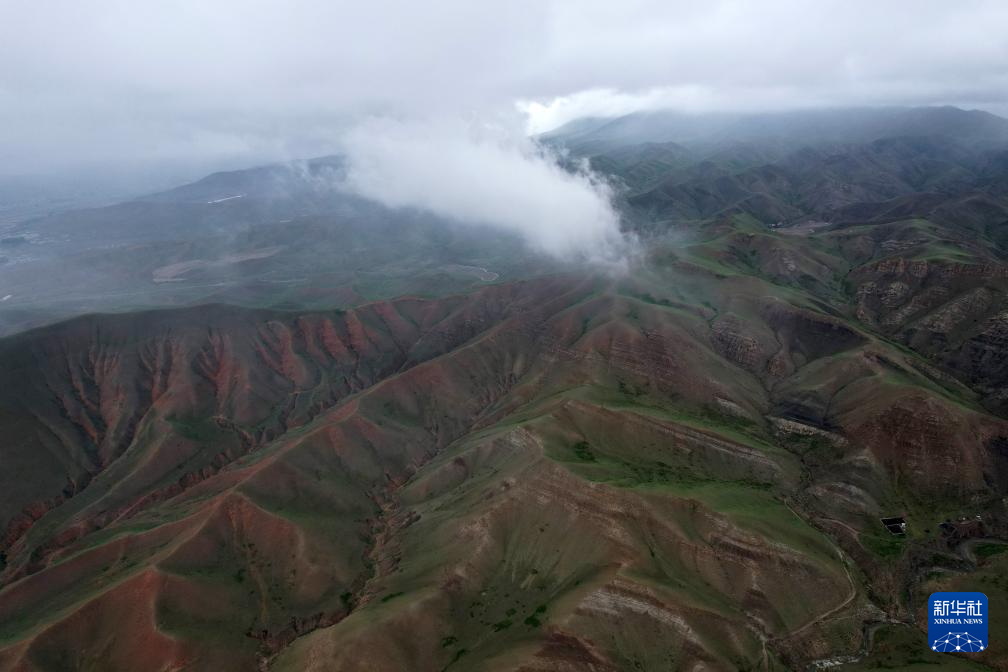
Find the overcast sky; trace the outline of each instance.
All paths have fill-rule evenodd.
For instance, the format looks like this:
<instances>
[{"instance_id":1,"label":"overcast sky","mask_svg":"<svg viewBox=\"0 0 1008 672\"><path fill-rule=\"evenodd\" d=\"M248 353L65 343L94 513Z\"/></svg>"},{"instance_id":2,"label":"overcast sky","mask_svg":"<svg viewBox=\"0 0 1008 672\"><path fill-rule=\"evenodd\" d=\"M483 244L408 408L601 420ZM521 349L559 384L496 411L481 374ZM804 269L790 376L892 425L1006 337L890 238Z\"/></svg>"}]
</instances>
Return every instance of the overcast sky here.
<instances>
[{"instance_id":1,"label":"overcast sky","mask_svg":"<svg viewBox=\"0 0 1008 672\"><path fill-rule=\"evenodd\" d=\"M255 0L174 1L0 0L0 162L6 172L101 160L218 157L277 158L323 154L363 117L376 115L408 121L448 117L482 120L540 131L582 115L618 114L645 108L761 110L809 106L946 103L1008 112L1008 3L1002 0L877 2L784 0L724 2L507 0L427 2Z\"/></svg>"}]
</instances>

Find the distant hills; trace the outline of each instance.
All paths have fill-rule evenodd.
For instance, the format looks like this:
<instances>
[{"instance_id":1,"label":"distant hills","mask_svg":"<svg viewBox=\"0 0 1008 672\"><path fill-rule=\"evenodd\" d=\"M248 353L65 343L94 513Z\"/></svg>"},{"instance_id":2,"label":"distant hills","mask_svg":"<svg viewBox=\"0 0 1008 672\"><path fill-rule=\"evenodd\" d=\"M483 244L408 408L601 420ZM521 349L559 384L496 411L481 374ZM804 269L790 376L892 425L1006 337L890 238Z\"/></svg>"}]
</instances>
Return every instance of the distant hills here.
<instances>
[{"instance_id":1,"label":"distant hills","mask_svg":"<svg viewBox=\"0 0 1008 672\"><path fill-rule=\"evenodd\" d=\"M1008 208L1008 120L983 112L946 107L836 110L772 114L694 116L668 112L642 113L614 119L577 121L546 135L543 141L590 160L592 166L622 185L628 216L638 228L661 232L676 222L697 221L730 214L748 214L769 225L786 225L814 219L835 222L881 221L932 214L966 227L984 226L987 235L1000 246L1006 238L1000 227ZM978 223L978 210L995 228Z\"/></svg>"},{"instance_id":2,"label":"distant hills","mask_svg":"<svg viewBox=\"0 0 1008 672\"><path fill-rule=\"evenodd\" d=\"M140 197L135 200L147 202L170 202L193 203L213 202L230 196L247 195L260 200L271 200L327 196L332 197L345 172L345 160L337 155L275 164L246 169L213 173L195 182L162 192Z\"/></svg>"},{"instance_id":3,"label":"distant hills","mask_svg":"<svg viewBox=\"0 0 1008 672\"><path fill-rule=\"evenodd\" d=\"M214 301L268 307L348 306L361 301L405 294L437 295L482 286L481 274L459 268L483 268L502 277L526 276L556 268L555 262L525 250L515 234L453 222L416 210L394 210L341 189L343 162L338 156L321 158L215 173L180 187L103 207L65 211L23 222L0 241L0 297L0 330L1 335L87 312L134 310ZM163 268L186 270L164 281Z\"/></svg>"},{"instance_id":4,"label":"distant hills","mask_svg":"<svg viewBox=\"0 0 1008 672\"><path fill-rule=\"evenodd\" d=\"M671 142L695 146L739 142L778 143L789 147L830 143L865 143L884 138L904 136L934 136L952 138L965 143L1000 143L1008 141L1008 120L984 111L974 110L968 111L953 107L878 108L831 109L755 114L692 114L668 111L641 112L615 118L597 118L576 120L543 135L544 140L561 143L580 152L599 151L622 145Z\"/></svg>"}]
</instances>

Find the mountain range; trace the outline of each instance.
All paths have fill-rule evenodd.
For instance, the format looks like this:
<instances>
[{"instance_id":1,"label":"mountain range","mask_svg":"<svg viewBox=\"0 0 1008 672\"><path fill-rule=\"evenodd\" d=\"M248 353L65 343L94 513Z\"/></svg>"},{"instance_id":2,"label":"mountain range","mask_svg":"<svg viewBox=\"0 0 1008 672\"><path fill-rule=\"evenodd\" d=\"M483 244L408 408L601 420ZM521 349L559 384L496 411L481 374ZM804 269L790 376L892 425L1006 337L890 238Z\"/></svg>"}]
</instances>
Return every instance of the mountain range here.
<instances>
[{"instance_id":1,"label":"mountain range","mask_svg":"<svg viewBox=\"0 0 1008 672\"><path fill-rule=\"evenodd\" d=\"M934 653L925 642L927 595L942 590L978 590L996 606L1008 593L1008 119L954 108L885 108L703 117L663 112L576 121L539 139L563 161L588 164L612 185L625 230L640 242L624 274L543 257L506 233L379 205L338 188L346 164L340 156L225 173L133 201L20 222L0 238L0 327L0 451L0 670L130 670L291 670L594 670L1008 669L1008 625L992 621L990 647L970 658Z\"/></svg>"}]
</instances>

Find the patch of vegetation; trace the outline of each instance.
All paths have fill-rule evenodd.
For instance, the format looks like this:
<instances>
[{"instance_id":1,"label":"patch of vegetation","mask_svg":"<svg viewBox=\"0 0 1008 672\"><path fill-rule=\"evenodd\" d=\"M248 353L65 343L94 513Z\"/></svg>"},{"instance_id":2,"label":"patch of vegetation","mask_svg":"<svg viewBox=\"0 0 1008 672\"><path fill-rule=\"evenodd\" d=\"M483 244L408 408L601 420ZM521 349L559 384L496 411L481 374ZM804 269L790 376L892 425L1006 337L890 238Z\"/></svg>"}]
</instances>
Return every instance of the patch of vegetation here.
<instances>
[{"instance_id":1,"label":"patch of vegetation","mask_svg":"<svg viewBox=\"0 0 1008 672\"><path fill-rule=\"evenodd\" d=\"M573 451L575 455L579 460L587 462L595 462L596 458L590 447L590 444L586 441L578 441L573 447Z\"/></svg>"},{"instance_id":2,"label":"patch of vegetation","mask_svg":"<svg viewBox=\"0 0 1008 672\"><path fill-rule=\"evenodd\" d=\"M446 669L455 663L459 661L462 657L468 653L468 649L462 648L457 651L455 655L449 663L444 669Z\"/></svg>"},{"instance_id":3,"label":"patch of vegetation","mask_svg":"<svg viewBox=\"0 0 1008 672\"><path fill-rule=\"evenodd\" d=\"M620 380L618 386L620 393L628 396L635 397L643 396L646 392L635 386L626 384L624 381Z\"/></svg>"},{"instance_id":4,"label":"patch of vegetation","mask_svg":"<svg viewBox=\"0 0 1008 672\"><path fill-rule=\"evenodd\" d=\"M534 612L524 620L524 624L531 628L536 628L542 626L542 621L540 617L544 615L548 607L544 604L536 608Z\"/></svg>"},{"instance_id":5,"label":"patch of vegetation","mask_svg":"<svg viewBox=\"0 0 1008 672\"><path fill-rule=\"evenodd\" d=\"M892 558L900 556L905 548L904 539L891 535L885 536L870 534L860 534L859 539L860 543L868 550L880 557L885 558Z\"/></svg>"},{"instance_id":6,"label":"patch of vegetation","mask_svg":"<svg viewBox=\"0 0 1008 672\"><path fill-rule=\"evenodd\" d=\"M224 430L211 420L207 418L172 418L168 420L175 431L184 438L201 444L216 443L232 437L231 432Z\"/></svg>"},{"instance_id":7,"label":"patch of vegetation","mask_svg":"<svg viewBox=\"0 0 1008 672\"><path fill-rule=\"evenodd\" d=\"M664 298L657 298L649 292L647 292L635 296L640 300L651 304L665 306L669 307L674 305L672 302Z\"/></svg>"},{"instance_id":8,"label":"patch of vegetation","mask_svg":"<svg viewBox=\"0 0 1008 672\"><path fill-rule=\"evenodd\" d=\"M387 602L404 594L404 591L398 591L400 592L391 593L381 598L380 602L383 603Z\"/></svg>"},{"instance_id":9,"label":"patch of vegetation","mask_svg":"<svg viewBox=\"0 0 1008 672\"><path fill-rule=\"evenodd\" d=\"M976 545L974 549L975 555L979 558L987 558L1004 553L1008 550L1008 544L994 542L990 543L981 543Z\"/></svg>"},{"instance_id":10,"label":"patch of vegetation","mask_svg":"<svg viewBox=\"0 0 1008 672\"><path fill-rule=\"evenodd\" d=\"M511 619L504 619L499 621L493 625L494 632L499 632L510 628L513 623Z\"/></svg>"}]
</instances>

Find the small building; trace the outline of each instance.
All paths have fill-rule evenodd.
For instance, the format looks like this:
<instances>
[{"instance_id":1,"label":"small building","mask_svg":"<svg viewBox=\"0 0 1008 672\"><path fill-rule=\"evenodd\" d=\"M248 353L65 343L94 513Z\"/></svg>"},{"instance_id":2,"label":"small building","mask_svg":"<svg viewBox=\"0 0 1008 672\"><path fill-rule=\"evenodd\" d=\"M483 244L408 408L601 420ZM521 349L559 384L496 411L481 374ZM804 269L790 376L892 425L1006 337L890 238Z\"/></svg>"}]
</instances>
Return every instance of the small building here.
<instances>
[{"instance_id":1,"label":"small building","mask_svg":"<svg viewBox=\"0 0 1008 672\"><path fill-rule=\"evenodd\" d=\"M880 519L882 523L891 534L895 536L906 536L907 524L904 518L900 516L897 517L888 517Z\"/></svg>"},{"instance_id":2,"label":"small building","mask_svg":"<svg viewBox=\"0 0 1008 672\"><path fill-rule=\"evenodd\" d=\"M957 521L947 520L939 525L943 536L948 542L953 543L960 540L974 538L979 538L985 536L985 530L982 519L979 515L974 518L962 518Z\"/></svg>"}]
</instances>

